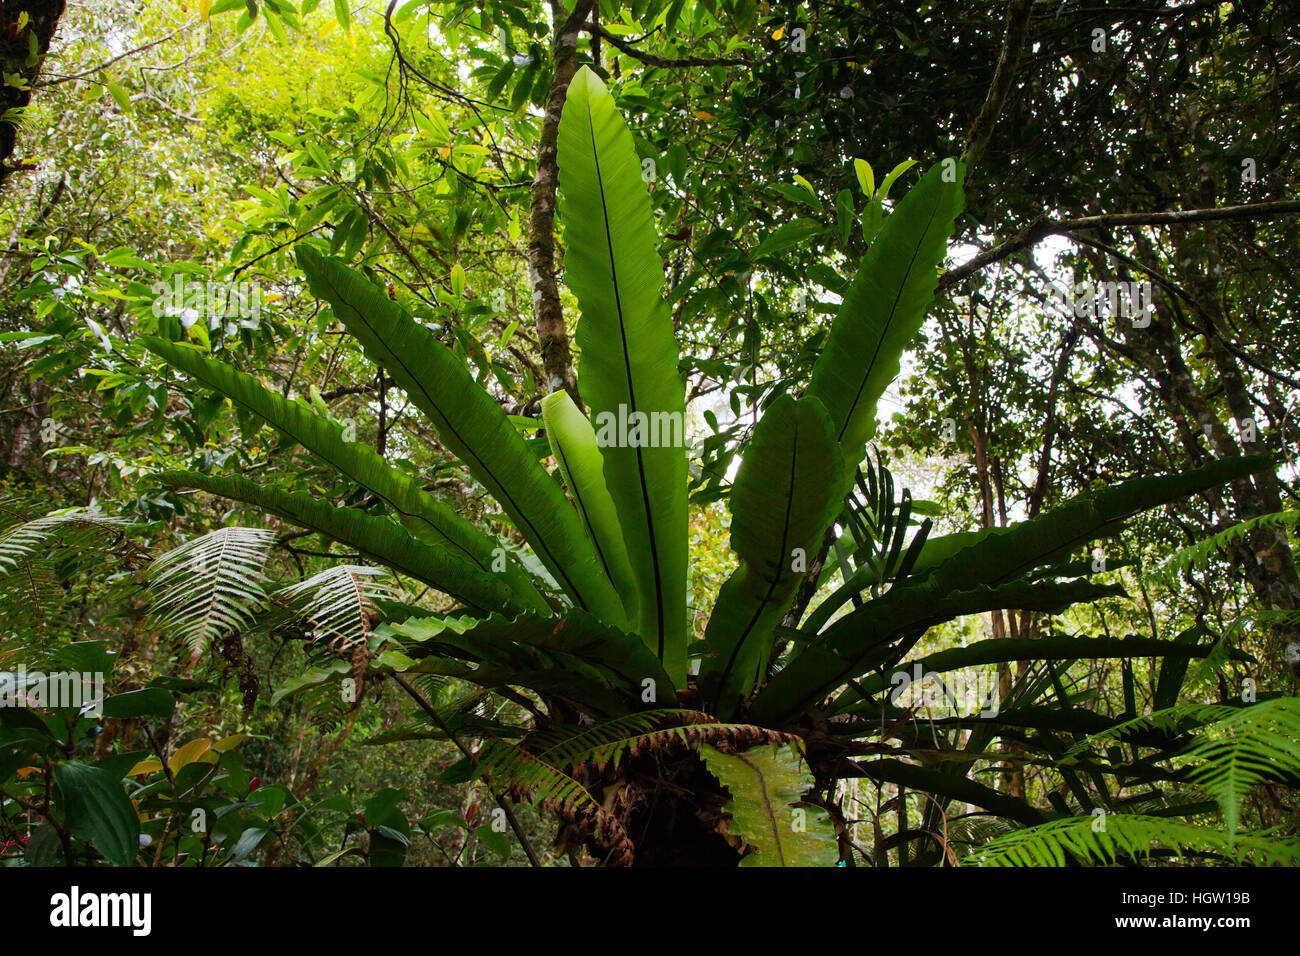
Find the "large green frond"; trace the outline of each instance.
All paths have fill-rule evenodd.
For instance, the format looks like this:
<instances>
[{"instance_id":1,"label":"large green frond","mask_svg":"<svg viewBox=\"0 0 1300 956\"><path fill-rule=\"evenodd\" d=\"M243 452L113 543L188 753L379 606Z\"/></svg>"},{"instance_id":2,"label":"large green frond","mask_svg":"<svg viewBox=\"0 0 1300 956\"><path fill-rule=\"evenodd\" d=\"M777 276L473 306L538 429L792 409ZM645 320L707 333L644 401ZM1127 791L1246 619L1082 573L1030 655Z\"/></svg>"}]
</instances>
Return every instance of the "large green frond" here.
<instances>
[{"instance_id":1,"label":"large green frond","mask_svg":"<svg viewBox=\"0 0 1300 956\"><path fill-rule=\"evenodd\" d=\"M341 428L315 414L307 405L283 397L261 385L255 378L199 354L195 349L158 339L146 338L144 344L175 366L263 419L337 469L342 475L371 491L399 516L405 526L418 538L476 565L481 571L497 573L509 586L519 610L543 610L548 606L529 578L513 560L500 561L499 543L474 527L446 504L424 491L413 479L389 465L365 443L345 441Z\"/></svg>"},{"instance_id":2,"label":"large green frond","mask_svg":"<svg viewBox=\"0 0 1300 956\"><path fill-rule=\"evenodd\" d=\"M735 753L724 753L708 745L700 746L701 756L709 770L729 791L731 798L725 808L730 817L727 826L729 832L741 838L755 850L742 856L741 866L779 867L800 866L834 866L839 856L835 831L825 810L805 802L805 796L814 788L814 780L797 743L763 745Z\"/></svg>"},{"instance_id":3,"label":"large green frond","mask_svg":"<svg viewBox=\"0 0 1300 956\"><path fill-rule=\"evenodd\" d=\"M788 606L839 507L833 483L826 478L842 471L842 459L833 435L830 418L817 399L796 400L784 395L768 408L751 439L729 497L732 547L742 562L719 592L705 633L706 655L700 670L700 686L710 710L728 718L757 685L766 671L774 630Z\"/></svg>"},{"instance_id":4,"label":"large green frond","mask_svg":"<svg viewBox=\"0 0 1300 956\"><path fill-rule=\"evenodd\" d=\"M932 168L898 204L870 246L832 324L828 338L814 368L807 394L820 400L831 416L836 440L841 444L847 471L844 477L846 483L862 457L864 445L874 435L876 404L899 371L901 356L920 328L931 301L954 222L963 205L964 165L957 160L946 160Z\"/></svg>"},{"instance_id":5,"label":"large green frond","mask_svg":"<svg viewBox=\"0 0 1300 956\"><path fill-rule=\"evenodd\" d=\"M598 556L603 570L618 592L630 621L637 621L638 583L629 558L617 509L606 483L603 458L590 423L565 391L559 390L546 397L541 404L541 413L553 454Z\"/></svg>"},{"instance_id":6,"label":"large green frond","mask_svg":"<svg viewBox=\"0 0 1300 956\"><path fill-rule=\"evenodd\" d=\"M639 633L650 642L678 687L686 686L687 483L684 386L677 369L678 353L670 312L661 295L664 278L650 206L631 136L606 88L594 72L584 66L570 84L558 134L559 190L567 245L565 281L578 300L581 312L575 336L580 349L579 382L595 421L608 488L622 522L623 535L638 582Z\"/></svg>"},{"instance_id":7,"label":"large green frond","mask_svg":"<svg viewBox=\"0 0 1300 956\"><path fill-rule=\"evenodd\" d=\"M626 623L624 611L612 586L604 574L576 513L495 400L473 378L464 363L423 326L364 277L337 260L323 257L308 245L297 246L298 259L316 295L330 302L335 314L375 362L388 371L414 404L429 418L443 442L491 493L574 604L618 626Z\"/></svg>"},{"instance_id":8,"label":"large green frond","mask_svg":"<svg viewBox=\"0 0 1300 956\"><path fill-rule=\"evenodd\" d=\"M297 583L275 591L270 596L272 601L289 611L295 620L303 622L310 628L312 639L327 643L341 649L350 648L366 640L378 618L379 610L376 601L393 598L392 588L379 579L388 573L385 569L355 565L340 565L315 574Z\"/></svg>"}]
</instances>

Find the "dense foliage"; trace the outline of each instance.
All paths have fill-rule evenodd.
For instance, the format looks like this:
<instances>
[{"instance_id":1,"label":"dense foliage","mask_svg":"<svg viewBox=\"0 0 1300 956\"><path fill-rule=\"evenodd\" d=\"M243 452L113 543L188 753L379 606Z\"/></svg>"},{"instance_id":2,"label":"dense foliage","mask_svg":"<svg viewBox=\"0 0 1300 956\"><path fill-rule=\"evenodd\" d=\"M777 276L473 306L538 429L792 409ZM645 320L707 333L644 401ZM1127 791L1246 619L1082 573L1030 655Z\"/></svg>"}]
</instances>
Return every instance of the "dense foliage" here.
<instances>
[{"instance_id":1,"label":"dense foliage","mask_svg":"<svg viewBox=\"0 0 1300 956\"><path fill-rule=\"evenodd\" d=\"M0 17L6 111L0 119L0 522L0 859L14 865L1024 865L1296 862L1300 755L1300 580L1293 557L1300 352L1294 329L1296 27L1274 3L759 4L748 0L361 3L266 0L19 2Z\"/></svg>"}]
</instances>

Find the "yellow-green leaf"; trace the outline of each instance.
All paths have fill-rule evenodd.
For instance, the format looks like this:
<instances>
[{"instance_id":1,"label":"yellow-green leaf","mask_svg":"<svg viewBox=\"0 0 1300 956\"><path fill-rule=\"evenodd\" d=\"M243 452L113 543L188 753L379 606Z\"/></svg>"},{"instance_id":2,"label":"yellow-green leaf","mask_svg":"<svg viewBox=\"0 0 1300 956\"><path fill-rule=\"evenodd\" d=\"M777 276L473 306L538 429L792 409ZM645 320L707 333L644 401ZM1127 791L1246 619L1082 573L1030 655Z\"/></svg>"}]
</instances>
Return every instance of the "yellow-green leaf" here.
<instances>
[{"instance_id":1,"label":"yellow-green leaf","mask_svg":"<svg viewBox=\"0 0 1300 956\"><path fill-rule=\"evenodd\" d=\"M874 195L875 191L874 174L869 162L863 159L854 159L854 165L857 178L860 187L865 196L869 199Z\"/></svg>"},{"instance_id":2,"label":"yellow-green leaf","mask_svg":"<svg viewBox=\"0 0 1300 956\"><path fill-rule=\"evenodd\" d=\"M105 80L104 84L115 101L124 112L129 112L131 108L130 96L124 88L117 84L109 80Z\"/></svg>"},{"instance_id":3,"label":"yellow-green leaf","mask_svg":"<svg viewBox=\"0 0 1300 956\"><path fill-rule=\"evenodd\" d=\"M187 743L174 752L168 762L169 768L174 775L183 767L200 759L211 748L211 741L206 738L198 738Z\"/></svg>"},{"instance_id":4,"label":"yellow-green leaf","mask_svg":"<svg viewBox=\"0 0 1300 956\"><path fill-rule=\"evenodd\" d=\"M732 800L724 807L729 816L728 831L744 839L753 849L742 858L741 866L834 866L838 860L838 848L834 829L825 810L802 802L804 796L815 784L801 753L795 744L764 744L737 754L724 754L707 745L701 745L700 753L708 769L729 791Z\"/></svg>"}]
</instances>

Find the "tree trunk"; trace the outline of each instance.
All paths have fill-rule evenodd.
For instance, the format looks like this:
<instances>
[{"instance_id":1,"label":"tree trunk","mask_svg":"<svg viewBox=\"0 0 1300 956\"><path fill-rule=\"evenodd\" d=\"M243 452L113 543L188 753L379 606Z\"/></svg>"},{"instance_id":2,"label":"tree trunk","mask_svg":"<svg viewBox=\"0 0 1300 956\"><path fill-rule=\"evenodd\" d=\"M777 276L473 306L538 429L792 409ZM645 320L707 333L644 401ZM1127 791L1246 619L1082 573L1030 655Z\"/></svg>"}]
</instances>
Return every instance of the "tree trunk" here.
<instances>
[{"instance_id":1,"label":"tree trunk","mask_svg":"<svg viewBox=\"0 0 1300 956\"><path fill-rule=\"evenodd\" d=\"M558 179L557 146L559 124L568 88L577 68L577 46L582 27L591 11L594 0L577 0L572 13L562 20L563 11L557 4L553 10L555 27L554 58L554 75L539 136L537 151L537 171L531 190L529 221L530 238L527 255L536 329L543 362L546 390L566 389L581 409L569 338L566 330L556 277L554 223Z\"/></svg>"},{"instance_id":2,"label":"tree trunk","mask_svg":"<svg viewBox=\"0 0 1300 956\"><path fill-rule=\"evenodd\" d=\"M39 72L65 6L64 0L7 0L0 7L0 70L3 74L0 84L0 115L8 115L9 111L26 107L30 101L32 84ZM11 165L9 161L15 150L17 137L17 121L0 121L0 189L12 172L23 167Z\"/></svg>"}]
</instances>

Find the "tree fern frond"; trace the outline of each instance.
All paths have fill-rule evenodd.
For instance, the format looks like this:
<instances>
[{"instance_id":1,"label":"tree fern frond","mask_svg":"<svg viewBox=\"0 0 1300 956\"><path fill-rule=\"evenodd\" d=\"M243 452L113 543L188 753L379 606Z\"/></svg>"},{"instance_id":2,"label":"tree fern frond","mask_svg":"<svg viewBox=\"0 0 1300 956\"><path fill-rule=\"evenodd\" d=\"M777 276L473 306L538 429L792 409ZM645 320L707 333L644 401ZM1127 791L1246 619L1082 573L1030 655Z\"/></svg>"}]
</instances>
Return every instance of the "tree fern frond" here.
<instances>
[{"instance_id":1,"label":"tree fern frond","mask_svg":"<svg viewBox=\"0 0 1300 956\"><path fill-rule=\"evenodd\" d=\"M1180 857L1190 851L1210 852L1236 864L1293 865L1300 861L1300 842L1294 839L1278 840L1263 836L1244 836L1235 840L1220 830L1192 825L1165 817L1108 813L1104 817L1090 816L1065 818L1019 830L994 840L966 859L968 864L984 866L1011 866L1062 867L1073 861L1112 865L1122 858L1144 859L1157 847L1173 851Z\"/></svg>"},{"instance_id":2,"label":"tree fern frond","mask_svg":"<svg viewBox=\"0 0 1300 956\"><path fill-rule=\"evenodd\" d=\"M184 639L192 650L198 651L214 639L234 633L248 626L256 609L263 605L266 596L262 585L266 579L264 567L276 534L267 530L228 526L198 537L160 556L149 569L148 576L154 592L153 613L161 628Z\"/></svg>"},{"instance_id":3,"label":"tree fern frond","mask_svg":"<svg viewBox=\"0 0 1300 956\"><path fill-rule=\"evenodd\" d=\"M58 609L68 597L48 562L19 555L11 567L0 573L0 611L4 611L4 618L14 628L27 634L36 633L46 637L55 622Z\"/></svg>"},{"instance_id":4,"label":"tree fern frond","mask_svg":"<svg viewBox=\"0 0 1300 956\"><path fill-rule=\"evenodd\" d=\"M1245 615L1234 622L1234 626L1253 624L1263 627L1271 626L1284 627L1300 625L1300 610L1276 609L1257 610L1254 614Z\"/></svg>"},{"instance_id":5,"label":"tree fern frond","mask_svg":"<svg viewBox=\"0 0 1300 956\"><path fill-rule=\"evenodd\" d=\"M1014 822L1002 817L983 814L972 814L949 821L947 825L947 839L949 844L956 846L980 846L1017 831L1018 827Z\"/></svg>"},{"instance_id":6,"label":"tree fern frond","mask_svg":"<svg viewBox=\"0 0 1300 956\"><path fill-rule=\"evenodd\" d=\"M1189 761L1202 763L1190 775L1190 781L1202 787L1219 802L1229 834L1235 836L1239 830L1242 805L1251 788L1261 783L1291 776L1300 776L1300 698L1277 698L1237 710L1203 729L1198 743L1185 753Z\"/></svg>"},{"instance_id":7,"label":"tree fern frond","mask_svg":"<svg viewBox=\"0 0 1300 956\"><path fill-rule=\"evenodd\" d=\"M1218 808L1216 802L1208 799L1206 794L1198 788L1181 788L1177 793L1158 792L1142 794L1116 800L1114 804L1114 810L1128 814L1166 817L1185 816L1194 816L1207 814L1218 815ZM1180 802L1172 802L1175 795Z\"/></svg>"},{"instance_id":8,"label":"tree fern frond","mask_svg":"<svg viewBox=\"0 0 1300 956\"><path fill-rule=\"evenodd\" d=\"M1203 563L1217 550L1221 550L1242 539L1252 531L1261 528L1294 528L1300 521L1300 511L1282 511L1258 516L1231 526L1174 553L1161 566L1162 573L1175 573Z\"/></svg>"},{"instance_id":9,"label":"tree fern frond","mask_svg":"<svg viewBox=\"0 0 1300 956\"><path fill-rule=\"evenodd\" d=\"M558 767L533 753L523 746L496 739L486 741L478 753L478 770L499 784L508 787L517 794L526 794L536 803L546 802L562 808L600 811L600 805L581 783Z\"/></svg>"},{"instance_id":10,"label":"tree fern frond","mask_svg":"<svg viewBox=\"0 0 1300 956\"><path fill-rule=\"evenodd\" d=\"M103 513L94 508L75 508L52 512L33 518L25 516L29 513L14 499L5 499L0 505L0 524L4 524L4 530L0 532L0 575L16 569L20 560L37 560L44 551L51 549L83 546L90 537L122 532L130 524L123 519Z\"/></svg>"},{"instance_id":11,"label":"tree fern frond","mask_svg":"<svg viewBox=\"0 0 1300 956\"><path fill-rule=\"evenodd\" d=\"M1096 734L1090 735L1069 748L1064 757L1069 758L1102 745L1121 742L1126 736L1135 733L1156 731L1172 735L1186 732L1222 720L1238 712L1239 708L1217 704L1188 703L1173 706L1128 720Z\"/></svg>"},{"instance_id":12,"label":"tree fern frond","mask_svg":"<svg viewBox=\"0 0 1300 956\"><path fill-rule=\"evenodd\" d=\"M296 620L305 622L312 628L312 639L327 643L337 648L349 648L366 640L379 613L376 601L393 599L396 595L391 587L376 579L388 575L387 569L355 565L344 565L328 569L297 583L272 593L272 600L289 610Z\"/></svg>"},{"instance_id":13,"label":"tree fern frond","mask_svg":"<svg viewBox=\"0 0 1300 956\"><path fill-rule=\"evenodd\" d=\"M338 685L330 683L311 687L302 691L299 698L299 705L306 714L310 715L310 724L321 734L326 734L336 729L341 725L355 705L354 701L350 700L341 693Z\"/></svg>"},{"instance_id":14,"label":"tree fern frond","mask_svg":"<svg viewBox=\"0 0 1300 956\"><path fill-rule=\"evenodd\" d=\"M1187 674L1179 691L1180 694L1193 694L1218 674L1227 663L1233 646L1233 637L1244 621L1238 620L1221 636L1215 641L1206 657L1193 663Z\"/></svg>"},{"instance_id":15,"label":"tree fern frond","mask_svg":"<svg viewBox=\"0 0 1300 956\"><path fill-rule=\"evenodd\" d=\"M529 734L526 742L530 749L546 760L561 767L583 762L582 757L594 749L658 729L664 721L675 718L688 719L698 712L688 710L667 709L633 713L601 721L574 731L561 728L554 728Z\"/></svg>"}]
</instances>

